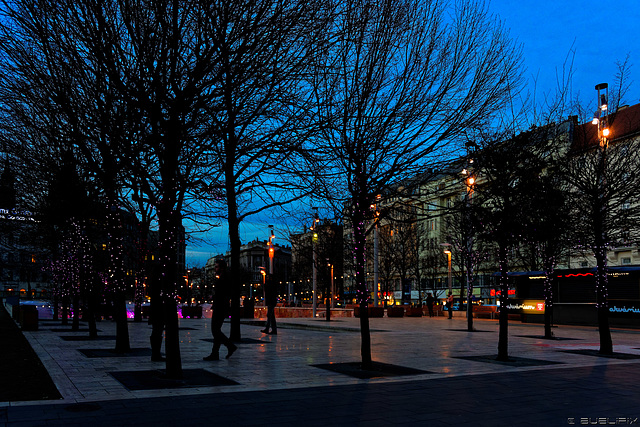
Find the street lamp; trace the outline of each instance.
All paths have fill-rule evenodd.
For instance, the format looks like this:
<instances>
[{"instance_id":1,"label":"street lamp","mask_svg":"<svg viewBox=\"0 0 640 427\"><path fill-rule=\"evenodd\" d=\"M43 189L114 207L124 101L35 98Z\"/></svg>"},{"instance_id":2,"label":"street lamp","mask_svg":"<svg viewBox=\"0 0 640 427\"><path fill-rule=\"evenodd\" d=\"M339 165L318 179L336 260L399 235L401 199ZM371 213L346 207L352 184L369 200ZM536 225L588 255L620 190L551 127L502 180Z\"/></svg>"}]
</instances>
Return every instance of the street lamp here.
<instances>
[{"instance_id":1,"label":"street lamp","mask_svg":"<svg viewBox=\"0 0 640 427\"><path fill-rule=\"evenodd\" d=\"M275 252L272 240L275 238L273 227L273 225L269 225L270 230L270 234L268 242L269 267L269 274L273 274L273 266L274 254Z\"/></svg>"},{"instance_id":2,"label":"street lamp","mask_svg":"<svg viewBox=\"0 0 640 427\"><path fill-rule=\"evenodd\" d=\"M256 283L256 286L261 288L262 292L262 301L264 306L266 306L266 297L265 293L266 283L266 277L267 273L265 267L259 266L261 267L258 267L260 273L262 277L261 283ZM253 286L251 283L250 288L250 300L253 296ZM258 290L258 299L260 296L260 294Z\"/></svg>"},{"instance_id":3,"label":"street lamp","mask_svg":"<svg viewBox=\"0 0 640 427\"><path fill-rule=\"evenodd\" d=\"M465 178L466 189L464 211L464 235L465 239L464 258L466 281L466 293L467 309L466 311L468 323L468 330L473 331L472 301L473 295L473 286L472 279L473 261L472 257L473 247L473 228L471 224L471 207L474 188L476 181L474 174L466 169L464 169L463 174ZM473 165L473 159L468 159L469 165ZM461 294L460 302L462 306L463 299Z\"/></svg>"},{"instance_id":4,"label":"street lamp","mask_svg":"<svg viewBox=\"0 0 640 427\"><path fill-rule=\"evenodd\" d=\"M444 252L447 256L448 276L448 290L447 301L452 292L452 260L451 243L442 243L441 246L444 246ZM449 318L452 318L452 306L450 303L448 308L449 312Z\"/></svg>"},{"instance_id":5,"label":"street lamp","mask_svg":"<svg viewBox=\"0 0 640 427\"><path fill-rule=\"evenodd\" d=\"M598 126L598 138L601 146L607 145L607 139L610 133L608 126L608 83L600 83L594 87L598 93L597 97L598 103L598 110L594 113L593 124Z\"/></svg>"},{"instance_id":6,"label":"street lamp","mask_svg":"<svg viewBox=\"0 0 640 427\"><path fill-rule=\"evenodd\" d=\"M316 247L318 240L318 233L317 226L320 221L317 207L311 207L315 212L314 217L313 224L311 228L312 234L312 250L313 262L312 266L313 268L312 272L313 278L312 308L312 315L314 319L316 317L317 307L317 252Z\"/></svg>"},{"instance_id":7,"label":"street lamp","mask_svg":"<svg viewBox=\"0 0 640 427\"><path fill-rule=\"evenodd\" d=\"M595 240L597 265L596 270L596 303L598 323L600 334L600 353L613 353L613 347L609 327L608 316L607 297L606 248L608 239L606 227L601 227L601 233L597 235ZM606 174L608 141L610 134L608 126L608 86L605 82L594 86L598 93L598 109L595 113L600 116L597 123L598 127L598 135L600 152L599 169L597 172L600 176L598 182L600 186L598 193L600 206L606 207L608 203ZM601 208L601 224L605 223L606 219L610 214L606 208ZM596 123L594 116L594 123Z\"/></svg>"},{"instance_id":8,"label":"street lamp","mask_svg":"<svg viewBox=\"0 0 640 427\"><path fill-rule=\"evenodd\" d=\"M330 269L330 273L331 277L330 279L330 283L327 283L326 311L325 320L330 321L331 315L331 310L333 307L333 298L334 294L333 283L334 285L333 278L333 264L331 263L329 258L326 258L327 265Z\"/></svg>"},{"instance_id":9,"label":"street lamp","mask_svg":"<svg viewBox=\"0 0 640 427\"><path fill-rule=\"evenodd\" d=\"M332 298L331 301L331 308L334 308L335 304L335 293L334 274L334 265L332 264L330 264L331 282L331 294Z\"/></svg>"},{"instance_id":10,"label":"street lamp","mask_svg":"<svg viewBox=\"0 0 640 427\"><path fill-rule=\"evenodd\" d=\"M450 250L451 244L449 243L442 243L441 246L444 246L444 252L447 256L448 264L448 285L449 293L453 292L452 291L452 280L451 259L452 255L451 248Z\"/></svg>"}]
</instances>

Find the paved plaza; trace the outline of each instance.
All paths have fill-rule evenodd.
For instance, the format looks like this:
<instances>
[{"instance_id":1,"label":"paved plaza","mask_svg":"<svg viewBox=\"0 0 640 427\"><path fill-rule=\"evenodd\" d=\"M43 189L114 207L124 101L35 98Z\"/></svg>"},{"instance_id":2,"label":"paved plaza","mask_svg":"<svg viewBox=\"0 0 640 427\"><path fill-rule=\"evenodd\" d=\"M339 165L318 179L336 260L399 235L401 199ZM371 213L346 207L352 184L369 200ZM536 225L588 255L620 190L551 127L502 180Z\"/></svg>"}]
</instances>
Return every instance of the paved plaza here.
<instances>
[{"instance_id":1,"label":"paved plaza","mask_svg":"<svg viewBox=\"0 0 640 427\"><path fill-rule=\"evenodd\" d=\"M312 319L308 318L278 319L278 335L262 335L260 322L245 321L242 326L242 343L230 359L225 359L226 349L221 350L221 361L202 361L211 349L210 319L180 319L180 349L185 378L181 383L160 378L164 363L150 361L149 339L151 328L146 322L128 323L132 352L125 356L114 354L115 322L98 322L100 340L86 340L87 331L74 332L57 322L40 320L39 331L23 332L52 377L64 399L52 401L0 402L0 426L24 426L221 425L298 425L311 426L358 425L376 426L399 425L545 426L552 425L640 425L640 330L612 329L615 357L598 357L598 330L592 327L562 326L554 328L556 340L544 340L542 326L510 321L509 329L510 362L497 363L498 320L474 319L476 332L468 333L466 318L370 318L373 359L379 372L364 372L354 367L360 359L359 318ZM228 333L228 322L222 329Z\"/></svg>"}]
</instances>

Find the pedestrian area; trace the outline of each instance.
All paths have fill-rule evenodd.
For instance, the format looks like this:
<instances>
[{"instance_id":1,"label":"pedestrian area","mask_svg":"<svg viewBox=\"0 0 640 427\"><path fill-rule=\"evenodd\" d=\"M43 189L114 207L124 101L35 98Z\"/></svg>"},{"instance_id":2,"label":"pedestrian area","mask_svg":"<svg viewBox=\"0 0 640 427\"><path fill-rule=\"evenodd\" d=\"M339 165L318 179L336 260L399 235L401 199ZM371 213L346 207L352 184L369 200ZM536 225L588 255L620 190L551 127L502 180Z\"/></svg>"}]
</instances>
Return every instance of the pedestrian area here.
<instances>
[{"instance_id":1,"label":"pedestrian area","mask_svg":"<svg viewBox=\"0 0 640 427\"><path fill-rule=\"evenodd\" d=\"M115 322L98 322L99 339L89 340L86 324L76 333L57 321L40 321L38 331L24 332L64 398L60 401L0 402L0 425L97 425L194 425L220 418L223 425L327 425L392 425L413 421L427 425L459 425L473 421L473 425L578 425L590 417L621 424L640 419L640 393L637 386L640 376L640 330L612 330L615 354L611 357L598 356L598 330L592 327L564 326L554 327L555 340L543 340L543 325L509 322L509 362L496 362L499 324L496 320L474 319L475 332L468 332L466 318L370 318L372 359L376 362L373 371L358 370L361 343L358 318L335 318L331 320L305 318L279 319L277 336L262 334L262 322L245 320L242 326L242 342L231 358L225 359L226 349L222 347L219 361L203 361L213 346L208 319L180 319L180 349L184 381L161 380L165 362L152 362L149 348L150 324L129 322L131 353L122 356L113 352L115 345ZM228 322L222 330L229 333Z\"/></svg>"}]
</instances>

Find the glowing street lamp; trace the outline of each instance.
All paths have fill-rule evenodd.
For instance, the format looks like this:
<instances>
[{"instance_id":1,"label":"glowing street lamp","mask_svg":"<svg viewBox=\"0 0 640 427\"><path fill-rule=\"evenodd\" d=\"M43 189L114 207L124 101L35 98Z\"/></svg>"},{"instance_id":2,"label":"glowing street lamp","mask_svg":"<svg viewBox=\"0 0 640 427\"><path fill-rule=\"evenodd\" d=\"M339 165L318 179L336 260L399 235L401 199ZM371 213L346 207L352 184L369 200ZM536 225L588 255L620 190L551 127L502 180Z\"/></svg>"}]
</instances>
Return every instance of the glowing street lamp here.
<instances>
[{"instance_id":1,"label":"glowing street lamp","mask_svg":"<svg viewBox=\"0 0 640 427\"><path fill-rule=\"evenodd\" d=\"M452 253L449 249L445 249L444 252L447 256L448 272L448 287L450 294L452 291L452 271L451 267L452 261L451 262L452 257Z\"/></svg>"},{"instance_id":2,"label":"glowing street lamp","mask_svg":"<svg viewBox=\"0 0 640 427\"><path fill-rule=\"evenodd\" d=\"M273 239L275 238L273 227L273 225L269 225L270 233L268 244L269 267L269 274L273 274L273 263L275 251L273 243Z\"/></svg>"},{"instance_id":3,"label":"glowing street lamp","mask_svg":"<svg viewBox=\"0 0 640 427\"><path fill-rule=\"evenodd\" d=\"M313 278L312 307L312 315L315 319L317 312L317 252L316 248L318 240L318 231L317 226L319 225L320 221L317 207L311 207L315 212L314 217L313 224L311 228L312 233L312 254L313 258L312 271Z\"/></svg>"},{"instance_id":4,"label":"glowing street lamp","mask_svg":"<svg viewBox=\"0 0 640 427\"><path fill-rule=\"evenodd\" d=\"M449 243L443 243L440 245L444 247L444 252L447 256L448 272L448 285L449 293L452 293L452 265L451 261L452 253L450 247L451 249L451 244Z\"/></svg>"},{"instance_id":5,"label":"glowing street lamp","mask_svg":"<svg viewBox=\"0 0 640 427\"><path fill-rule=\"evenodd\" d=\"M607 139L610 135L610 131L608 127L608 83L600 83L594 87L597 90L598 110L594 113L593 124L598 126L598 136L601 146L607 145Z\"/></svg>"}]
</instances>

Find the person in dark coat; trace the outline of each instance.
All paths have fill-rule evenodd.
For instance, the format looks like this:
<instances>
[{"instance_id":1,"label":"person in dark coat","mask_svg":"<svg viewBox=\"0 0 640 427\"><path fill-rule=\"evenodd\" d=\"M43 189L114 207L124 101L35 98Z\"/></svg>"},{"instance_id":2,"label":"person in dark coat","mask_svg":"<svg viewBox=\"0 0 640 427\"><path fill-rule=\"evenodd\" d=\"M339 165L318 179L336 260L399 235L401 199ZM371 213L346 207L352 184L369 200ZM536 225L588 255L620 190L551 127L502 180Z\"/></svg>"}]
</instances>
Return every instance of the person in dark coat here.
<instances>
[{"instance_id":1,"label":"person in dark coat","mask_svg":"<svg viewBox=\"0 0 640 427\"><path fill-rule=\"evenodd\" d=\"M260 332L275 335L277 334L277 329L275 313L275 308L277 304L277 290L275 282L272 275L267 275L265 281L265 302L267 306L267 317L265 329Z\"/></svg>"},{"instance_id":2,"label":"person in dark coat","mask_svg":"<svg viewBox=\"0 0 640 427\"><path fill-rule=\"evenodd\" d=\"M433 307L434 301L434 299L431 293L429 293L426 300L427 305L429 314L429 317L434 317Z\"/></svg>"},{"instance_id":3,"label":"person in dark coat","mask_svg":"<svg viewBox=\"0 0 640 427\"><path fill-rule=\"evenodd\" d=\"M219 350L222 345L226 346L228 350L227 359L237 350L237 347L221 330L224 320L229 317L230 305L230 285L227 275L226 262L220 259L216 261L214 268L216 277L215 293L212 307L211 328L214 342L211 354L202 359L209 361L219 360Z\"/></svg>"}]
</instances>

